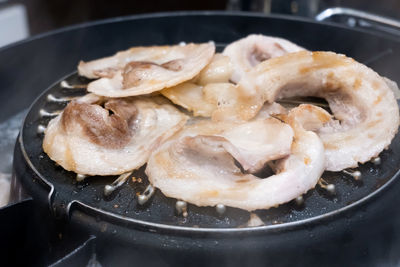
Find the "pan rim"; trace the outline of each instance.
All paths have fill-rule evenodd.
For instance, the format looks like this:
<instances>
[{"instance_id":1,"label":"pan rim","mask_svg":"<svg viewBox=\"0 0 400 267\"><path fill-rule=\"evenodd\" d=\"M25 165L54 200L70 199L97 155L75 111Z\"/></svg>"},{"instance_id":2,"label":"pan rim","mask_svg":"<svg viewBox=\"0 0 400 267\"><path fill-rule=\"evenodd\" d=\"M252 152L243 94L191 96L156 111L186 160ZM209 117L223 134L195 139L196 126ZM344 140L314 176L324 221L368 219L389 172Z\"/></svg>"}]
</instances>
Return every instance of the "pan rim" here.
<instances>
[{"instance_id":1,"label":"pan rim","mask_svg":"<svg viewBox=\"0 0 400 267\"><path fill-rule=\"evenodd\" d=\"M199 228L183 226L178 226L159 223L150 222L136 219L120 215L94 207L77 200L71 200L66 205L66 213L69 218L76 208L82 212L89 211L92 213L97 213L103 217L107 216L110 217L104 220L112 224L115 221L122 224L127 222L138 229L143 228L149 231L156 232L188 233L215 234L248 234L249 232L254 234L261 233L272 233L289 231L295 229L306 226L310 226L328 220L333 219L340 215L353 210L360 206L369 202L378 197L393 184L400 175L400 167L391 178L386 181L383 185L371 193L348 205L338 209L313 217L296 221L273 225L266 225L254 227L230 228ZM54 185L49 181L38 171L29 158L24 146L23 137L23 130L27 122L27 118L30 114L33 107L39 99L43 97L52 88L67 78L76 73L76 70L56 81L40 94L29 106L28 111L23 120L23 123L20 129L20 133L16 145L19 145L23 156L28 165L38 178L50 188L47 199L51 208L53 196L56 192ZM93 216L87 212L86 215Z\"/></svg>"},{"instance_id":2,"label":"pan rim","mask_svg":"<svg viewBox=\"0 0 400 267\"><path fill-rule=\"evenodd\" d=\"M385 33L374 32L361 28L353 28L344 24L325 21L317 21L310 18L291 15L279 14L268 14L240 11L210 11L204 10L202 11L180 11L164 12L148 13L115 17L70 25L57 29L38 34L16 42L4 46L0 48L0 53L7 50L29 42L65 32L84 28L97 26L105 24L116 23L123 21L153 19L169 17L199 16L240 17L265 18L280 19L303 22L313 24L324 25L354 31L362 32L367 34L380 36L382 38L388 39L399 42L398 38Z\"/></svg>"},{"instance_id":3,"label":"pan rim","mask_svg":"<svg viewBox=\"0 0 400 267\"><path fill-rule=\"evenodd\" d=\"M95 212L99 212L111 217L107 221L129 222L134 226L144 226L149 229L154 229L158 231L170 231L208 233L255 233L266 232L287 231L299 227L316 223L339 216L341 214L354 209L378 196L393 184L400 174L399 169L385 184L373 192L347 206L341 208L324 214L302 220L275 225L268 225L256 227L232 228L196 228L190 227L169 225L143 221L119 215L89 206L79 201L70 201L68 204L69 209L74 207L73 203L78 204L78 209L89 209ZM107 19L73 25L34 36L6 46L0 49L0 53L4 51L23 44L39 39L69 31L111 23L116 23L129 20L140 20L171 17L210 16L244 17L282 19L286 20L304 22L312 24L324 25L347 30L360 32L386 39L397 41L385 34L380 34L359 28L352 28L346 25L329 22L320 22L307 18L276 14L270 15L246 12L226 11L179 11L177 12L167 12L126 16ZM50 201L54 191L54 186L48 180L43 177L33 165L28 156L23 143L23 129L26 124L26 120L35 103L49 90L61 81L73 73L69 73L49 86L32 102L24 119L22 124L18 141L24 158L26 162L35 174L45 183L50 186L49 197Z\"/></svg>"}]
</instances>

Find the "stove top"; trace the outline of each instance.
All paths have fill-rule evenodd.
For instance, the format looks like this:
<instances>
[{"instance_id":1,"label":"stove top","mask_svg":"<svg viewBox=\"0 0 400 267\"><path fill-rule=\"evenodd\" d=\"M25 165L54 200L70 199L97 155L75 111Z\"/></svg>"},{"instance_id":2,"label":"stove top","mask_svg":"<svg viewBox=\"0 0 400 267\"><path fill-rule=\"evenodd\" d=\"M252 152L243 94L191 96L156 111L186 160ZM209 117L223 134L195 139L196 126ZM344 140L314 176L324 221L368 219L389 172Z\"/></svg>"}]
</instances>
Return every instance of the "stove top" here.
<instances>
[{"instance_id":1,"label":"stove top","mask_svg":"<svg viewBox=\"0 0 400 267\"><path fill-rule=\"evenodd\" d=\"M172 262L176 262L188 252L184 246L174 251L165 244L175 243L179 247L178 239L150 231L146 234L155 240L155 247L149 248L136 243L134 248L112 242L117 234L130 233L128 239L133 242L145 236L133 231L133 227L123 230L106 223L95 217L91 218L82 213L75 213L68 220L72 222L78 218L88 229L91 225L100 224L107 235L96 235L75 224L55 219L48 209L39 208L36 202L26 196L17 183L12 185L14 191L19 193L13 198L20 200L0 210L0 221L3 226L0 230L0 240L8 240L0 245L0 254L6 266L111 266L116 255L125 256L129 254L130 262L124 262L128 266L133 264L167 266ZM256 242L271 239L270 243L262 243L264 251L273 251L277 254L271 257L281 262L293 264L294 254L284 255L273 245L286 242L292 246L287 251L297 252L298 260L307 258L308 262L317 264L329 258L344 262L358 258L358 264L368 265L375 255L384 256L393 263L400 262L398 257L400 234L396 226L400 224L400 216L393 212L399 202L399 182L395 189L391 189L382 197L387 205L380 205L372 201L355 213L345 214L341 221L330 221L325 224L305 228L297 235L281 233L247 239L242 237L238 240L222 240L208 236L198 236L189 240L197 249L190 255L195 255L197 265L205 264L208 258L217 259L219 264L244 265L254 262L234 261L243 253L255 256L260 256L252 253ZM65 75L75 68L76 63L85 56L95 57L101 54L108 54L112 51L121 50L127 40L121 43L114 42L112 38L108 38L96 52L92 49L102 39L90 38L90 29L84 29L78 34L70 34L66 31L15 47L13 52L0 54L1 61L11 62L7 70L0 66L0 73L6 73L5 77L10 77L19 69L18 75L30 78L22 83L19 79L2 80L3 87L13 90L12 94L0 91L0 95L5 96L10 95L10 99L4 103L4 108L11 112L28 105L37 94L60 77ZM390 48L376 36L361 50L354 51L343 43L346 38L338 38L333 41L340 41L335 45L328 42L321 43L321 38L312 38L300 32L306 28L299 27L296 31L289 31L293 38L303 41L305 46L310 47L336 48L357 58L370 58L371 53L360 55L374 45L381 51L389 51L390 56L373 62L371 67L381 68L389 78L396 73L397 69L384 67L388 61L392 64L398 50ZM23 118L26 112L21 112L0 124L0 171L7 182L11 175L13 146ZM24 62L25 68L20 68L21 62L10 60L24 51L35 51L36 60L47 67L46 72L39 75L31 75L31 70L37 68L33 60ZM215 251L223 244L236 243L246 244L246 250L225 251L229 256L219 260ZM237 23L237 29L248 29L238 22L241 17L219 19L215 17L211 22L216 25L229 25L229 29ZM93 26L91 33L98 37L107 34L121 35L122 30L116 32L114 28L104 29L104 25ZM165 42L164 35L145 30L155 38L152 42ZM55 62L55 58L64 53L71 55L61 64ZM225 39L230 31L224 29L223 33L216 33L216 38ZM107 24L114 25L119 23L132 30L127 20ZM341 28L340 34L354 35L347 29ZM325 25L320 34L327 33L331 26ZM136 34L128 38L131 43L135 43ZM363 244L363 249L358 252L356 244ZM204 240L211 244L208 248L202 245ZM258 20L257 15L249 17L253 22ZM19 99L21 94L27 94L27 99ZM304 22L305 21L296 21L296 27ZM192 31L184 32L193 38ZM163 31L169 27L161 23ZM27 90L27 83L35 90ZM314 30L319 25L310 23ZM246 23L246 25L262 25L255 23ZM0 120L4 120L4 114L0 114ZM367 246L368 241L376 246ZM280 31L282 27L272 27ZM149 23L140 24L142 28ZM290 25L288 21L281 25ZM69 41L76 37L76 42ZM372 208L375 213L368 213ZM65 48L61 44L68 44ZM303 245L298 245L297 240Z\"/></svg>"}]
</instances>

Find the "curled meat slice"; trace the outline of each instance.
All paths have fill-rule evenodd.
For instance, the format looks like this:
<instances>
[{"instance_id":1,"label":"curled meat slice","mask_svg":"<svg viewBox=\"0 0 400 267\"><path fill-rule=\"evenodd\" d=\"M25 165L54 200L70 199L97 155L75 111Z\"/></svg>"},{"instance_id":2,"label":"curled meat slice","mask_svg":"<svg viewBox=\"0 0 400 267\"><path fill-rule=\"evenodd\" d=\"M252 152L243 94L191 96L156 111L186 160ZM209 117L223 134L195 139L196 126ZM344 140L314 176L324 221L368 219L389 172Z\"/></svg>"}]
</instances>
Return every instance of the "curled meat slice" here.
<instances>
[{"instance_id":1,"label":"curled meat slice","mask_svg":"<svg viewBox=\"0 0 400 267\"><path fill-rule=\"evenodd\" d=\"M237 106L238 100L237 92L235 86L231 83L212 83L202 86L193 83L187 82L174 87L165 89L161 91L162 94L174 103L192 112L194 116L211 117L213 121L229 121L229 118L226 118L225 112L228 112ZM286 114L286 108L275 102L270 104L265 103L257 115L257 118L264 119L269 117L274 114ZM230 121L235 121L234 119Z\"/></svg>"},{"instance_id":2,"label":"curled meat slice","mask_svg":"<svg viewBox=\"0 0 400 267\"><path fill-rule=\"evenodd\" d=\"M219 54L215 54L211 62L201 71L199 75L190 81L168 88L162 90L161 93L162 94L174 103L183 107L189 111L192 111L194 116L199 116L210 117L214 110L218 109L218 96L216 96L215 92L222 93L220 92L225 92L235 86L228 82L232 72L232 66L228 57Z\"/></svg>"},{"instance_id":3,"label":"curled meat slice","mask_svg":"<svg viewBox=\"0 0 400 267\"><path fill-rule=\"evenodd\" d=\"M171 88L168 88L161 91L161 94L168 98L174 103L190 111L192 111L194 116L212 117L218 118L218 113L223 113L223 108L226 106L230 106L236 104L235 91L235 86L230 83L211 83L204 86L188 82L186 82ZM218 108L218 112L214 115L213 114Z\"/></svg>"},{"instance_id":4,"label":"curled meat slice","mask_svg":"<svg viewBox=\"0 0 400 267\"><path fill-rule=\"evenodd\" d=\"M231 63L230 58L219 53L216 53L209 64L201 71L199 75L195 78L196 84L203 85L203 86L207 84L214 83L228 83L233 71L233 66Z\"/></svg>"},{"instance_id":5,"label":"curled meat slice","mask_svg":"<svg viewBox=\"0 0 400 267\"><path fill-rule=\"evenodd\" d=\"M228 120L225 115L225 112L237 107L238 101L240 97L237 93L236 86L233 84L228 82L230 70L229 62L226 61L227 57L223 57L219 54L216 54L212 62L194 79L189 82L186 82L170 88L163 89L161 93L175 104L176 104L190 111L192 111L194 116L212 117L213 121L221 121ZM278 114L285 113L284 108L278 104L274 103L272 105L266 104L262 111L266 118L272 113Z\"/></svg>"},{"instance_id":6,"label":"curled meat slice","mask_svg":"<svg viewBox=\"0 0 400 267\"><path fill-rule=\"evenodd\" d=\"M291 154L277 161L275 165L276 174L263 179L250 174L244 174L236 165L232 156L228 151L225 144L226 140L222 133L229 123L218 123L202 122L191 126L182 131L179 135L167 141L156 150L149 159L146 171L151 183L162 191L166 196L181 199L199 206L213 206L220 204L247 210L265 209L285 203L299 196L315 186L324 168L324 152L322 143L315 133L304 130L295 119L290 116L288 120L294 130L295 138L291 146ZM243 142L248 142L248 135L244 135ZM232 146L238 145L238 142L232 142ZM256 146L247 146L251 150ZM275 142L271 140L270 146Z\"/></svg>"},{"instance_id":7,"label":"curled meat slice","mask_svg":"<svg viewBox=\"0 0 400 267\"><path fill-rule=\"evenodd\" d=\"M186 82L170 88L163 89L161 92L162 95L166 97L174 103L184 108L189 111L193 112L193 116L198 116L209 117L215 109L217 107L212 103L208 102L204 97L204 93L203 86L190 82Z\"/></svg>"},{"instance_id":8,"label":"curled meat slice","mask_svg":"<svg viewBox=\"0 0 400 267\"><path fill-rule=\"evenodd\" d=\"M198 75L203 68L211 61L215 51L215 44L210 42L210 43L169 46L141 48L133 48L120 54L114 55L115 59L109 58L87 63L85 64L95 65L104 60L104 62L111 62L109 67L105 68L104 64L99 64L102 70L91 71L101 78L89 84L87 90L101 96L114 97L122 97L148 94L166 88L171 87L191 79ZM86 75L92 72L80 71Z\"/></svg>"},{"instance_id":9,"label":"curled meat slice","mask_svg":"<svg viewBox=\"0 0 400 267\"><path fill-rule=\"evenodd\" d=\"M271 118L269 119L261 120L257 120L237 125L226 130L217 136L225 138L228 142L221 142L226 151L230 153L241 165L243 169L252 173L259 171L264 166L266 162L273 160L278 159L290 154L290 149L293 138L293 131L289 125L282 123L275 119Z\"/></svg>"},{"instance_id":10,"label":"curled meat slice","mask_svg":"<svg viewBox=\"0 0 400 267\"><path fill-rule=\"evenodd\" d=\"M304 50L305 49L285 39L257 34L259 35L253 34L236 41L230 44L224 49L223 54L229 57L234 67L233 73L231 77L231 81L237 83L245 73L251 70L255 66L262 62L271 58L278 57L288 53Z\"/></svg>"},{"instance_id":11,"label":"curled meat slice","mask_svg":"<svg viewBox=\"0 0 400 267\"><path fill-rule=\"evenodd\" d=\"M185 124L187 117L181 113L169 104L157 103L148 99L134 99L130 98L106 100L103 107L97 104L87 103L90 98L79 101L73 101L69 103L62 113L51 121L46 129L43 144L43 148L50 158L67 170L86 175L118 175L138 168L146 162L151 152L164 140L173 134ZM91 99L97 102L96 98Z\"/></svg>"},{"instance_id":12,"label":"curled meat slice","mask_svg":"<svg viewBox=\"0 0 400 267\"><path fill-rule=\"evenodd\" d=\"M371 69L347 57L331 52L308 52L304 51L289 54L263 62L256 67L243 78L237 88L238 92L241 96L240 110L236 109L234 113L242 119L249 119L255 116L265 101L270 103L282 98L297 96L313 96L325 98L329 105L335 119L326 126L318 130L327 152L327 170L338 171L345 168L356 167L358 163L364 163L377 155L390 144L398 129L399 123L399 109L392 91L388 86L384 79Z\"/></svg>"},{"instance_id":13,"label":"curled meat slice","mask_svg":"<svg viewBox=\"0 0 400 267\"><path fill-rule=\"evenodd\" d=\"M217 137L222 146L240 163L244 170L252 172L257 172L266 162L280 158L289 155L293 137L293 130L289 125L285 124L274 118L270 118L266 112L265 117L244 123L224 122L217 123L207 120L194 122L191 126L186 127L180 135L183 136L190 136L194 137L198 135L207 136L212 136Z\"/></svg>"},{"instance_id":14,"label":"curled meat slice","mask_svg":"<svg viewBox=\"0 0 400 267\"><path fill-rule=\"evenodd\" d=\"M270 104L266 103L265 103L258 113L254 119L263 119L276 116L279 115L283 115L287 114L287 109L279 103L274 102Z\"/></svg>"}]
</instances>

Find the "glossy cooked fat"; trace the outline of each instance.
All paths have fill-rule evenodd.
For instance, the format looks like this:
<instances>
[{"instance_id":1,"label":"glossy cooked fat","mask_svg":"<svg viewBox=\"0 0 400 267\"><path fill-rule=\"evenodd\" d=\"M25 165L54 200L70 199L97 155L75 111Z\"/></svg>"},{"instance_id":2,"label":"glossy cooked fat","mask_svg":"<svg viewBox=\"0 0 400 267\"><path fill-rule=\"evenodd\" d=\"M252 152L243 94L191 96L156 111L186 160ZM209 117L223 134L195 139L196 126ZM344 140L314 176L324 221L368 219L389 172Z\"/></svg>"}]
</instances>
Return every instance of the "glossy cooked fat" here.
<instances>
[{"instance_id":1,"label":"glossy cooked fat","mask_svg":"<svg viewBox=\"0 0 400 267\"><path fill-rule=\"evenodd\" d=\"M86 63L81 62L78 68L80 74L89 77L99 79L89 83L87 90L98 95L110 97L120 97L133 96L147 94L167 88L189 80L195 77L211 60L215 51L215 47L214 43L210 42L209 43L168 46L142 47L132 48L126 51L120 52L112 57L100 59Z\"/></svg>"},{"instance_id":2,"label":"glossy cooked fat","mask_svg":"<svg viewBox=\"0 0 400 267\"><path fill-rule=\"evenodd\" d=\"M93 95L80 101L73 101L69 103L62 113L51 121L46 129L43 144L43 148L50 158L67 170L86 175L118 175L138 168L145 164L151 152L164 140L173 134L185 124L187 117L169 104L161 103L157 104L154 100L129 98L107 100L103 103L104 107L96 103L87 103L101 101L99 97Z\"/></svg>"},{"instance_id":3,"label":"glossy cooked fat","mask_svg":"<svg viewBox=\"0 0 400 267\"><path fill-rule=\"evenodd\" d=\"M304 50L305 49L285 39L257 34L252 34L230 44L224 49L223 54L229 57L234 68L231 78L231 81L235 83L239 82L241 78L247 72L260 63L271 58L278 57L288 53Z\"/></svg>"},{"instance_id":4,"label":"glossy cooked fat","mask_svg":"<svg viewBox=\"0 0 400 267\"><path fill-rule=\"evenodd\" d=\"M198 135L207 136L212 136L216 137L227 152L240 164L245 171L256 172L264 166L266 162L280 158L289 155L293 137L293 130L289 125L285 124L274 118L271 118L267 112L264 117L245 123L225 122L215 123L208 120L200 121L190 126L186 127L180 135L193 137Z\"/></svg>"},{"instance_id":5,"label":"glossy cooked fat","mask_svg":"<svg viewBox=\"0 0 400 267\"><path fill-rule=\"evenodd\" d=\"M271 127L268 131L283 139L291 143L291 150L289 155L284 157L281 153L275 165L276 174L263 179L250 174L242 173L239 167L234 163L234 157L238 160L237 155L231 154L225 145L227 141L221 131L230 123L218 123L202 122L189 127L173 138L167 141L156 150L149 159L146 172L152 185L158 188L167 196L183 200L199 206L213 206L220 204L247 210L265 209L285 203L308 191L315 186L324 169L324 152L322 143L316 134L305 130L293 118L291 121L295 137L292 144L293 135L283 134L288 129L284 127L275 128L279 123L286 125L273 119L267 119ZM262 137L258 139L255 133L251 139L245 134L251 125L243 126L232 130L236 137L241 138L239 132L243 132L243 138L239 143L231 140L230 145L239 149L247 146L248 151L257 150L256 142L261 141L264 145L281 146L274 137L265 144L266 138ZM251 145L245 145L245 142L255 142ZM259 134L263 136L266 131Z\"/></svg>"},{"instance_id":6,"label":"glossy cooked fat","mask_svg":"<svg viewBox=\"0 0 400 267\"><path fill-rule=\"evenodd\" d=\"M187 82L176 86L162 90L161 94L170 99L173 103L178 105L193 113L194 116L212 117L215 111L219 113L223 111L224 106L230 106L236 104L235 87L232 83L224 82L226 83L211 83L204 86L189 82Z\"/></svg>"},{"instance_id":7,"label":"glossy cooked fat","mask_svg":"<svg viewBox=\"0 0 400 267\"><path fill-rule=\"evenodd\" d=\"M312 96L321 97L326 99L334 115L334 119L318 131L326 151L326 169L332 171L338 171L346 168L357 167L358 163L363 163L378 155L381 151L389 146L398 129L399 123L399 109L392 91L388 86L384 79L371 69L345 56L331 52L309 52L303 51L285 55L278 58L271 59L258 65L242 79L237 89L241 99L240 108L233 109L225 113L225 116L232 116L232 110L236 117L247 120L255 116L265 102L270 103L283 98L297 96Z\"/></svg>"},{"instance_id":8,"label":"glossy cooked fat","mask_svg":"<svg viewBox=\"0 0 400 267\"><path fill-rule=\"evenodd\" d=\"M257 120L237 125L226 130L217 136L222 137L228 141L222 144L227 152L240 163L243 169L252 173L256 172L263 168L266 162L267 162L281 158L290 154L290 150L293 139L293 130L286 124L284 124L273 118Z\"/></svg>"},{"instance_id":9,"label":"glossy cooked fat","mask_svg":"<svg viewBox=\"0 0 400 267\"><path fill-rule=\"evenodd\" d=\"M213 57L210 63L200 72L198 76L195 77L195 83L203 86L212 83L225 83L229 82L231 76L233 71L233 66L231 62L229 57L221 54L222 53L216 53Z\"/></svg>"},{"instance_id":10,"label":"glossy cooked fat","mask_svg":"<svg viewBox=\"0 0 400 267\"><path fill-rule=\"evenodd\" d=\"M217 122L220 121L235 121L235 119L226 118L225 112L228 112L238 104L238 97L236 87L233 83L212 83L202 86L193 83L187 82L174 87L162 90L161 93L174 103L192 112L194 116L211 117L213 121ZM286 108L275 102L270 104L265 103L259 112L256 117L263 119L268 118L274 114L286 114Z\"/></svg>"},{"instance_id":11,"label":"glossy cooked fat","mask_svg":"<svg viewBox=\"0 0 400 267\"><path fill-rule=\"evenodd\" d=\"M212 60L200 73L200 74L190 81L182 83L176 86L161 90L161 94L168 98L174 103L192 112L194 116L210 117L214 111L218 108L218 96L223 92L231 91L230 89L235 86L228 81L232 73L232 65L228 57L222 55L217 53L214 56ZM218 95L214 94L218 91Z\"/></svg>"},{"instance_id":12,"label":"glossy cooked fat","mask_svg":"<svg viewBox=\"0 0 400 267\"><path fill-rule=\"evenodd\" d=\"M225 119L223 114L226 108L230 108L237 104L237 97L235 87L230 81L238 82L240 77L250 70L259 63L270 58L280 56L289 52L299 51L304 49L284 39L260 35L249 35L249 36L232 43L225 48L223 55L218 53L214 55L212 60L200 73L196 78L188 82L162 90L161 93L175 104L179 105L192 112L194 116L200 116L211 117L216 121L220 121Z\"/></svg>"}]
</instances>

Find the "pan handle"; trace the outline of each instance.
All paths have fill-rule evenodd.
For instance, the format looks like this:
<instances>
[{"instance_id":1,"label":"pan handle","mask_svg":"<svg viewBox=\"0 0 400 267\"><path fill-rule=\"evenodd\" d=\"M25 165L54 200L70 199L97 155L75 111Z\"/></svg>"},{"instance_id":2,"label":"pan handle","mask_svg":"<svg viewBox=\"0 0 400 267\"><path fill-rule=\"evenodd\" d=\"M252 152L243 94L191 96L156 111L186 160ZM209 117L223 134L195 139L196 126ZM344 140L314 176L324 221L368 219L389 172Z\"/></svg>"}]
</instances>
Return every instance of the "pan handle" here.
<instances>
[{"instance_id":1,"label":"pan handle","mask_svg":"<svg viewBox=\"0 0 400 267\"><path fill-rule=\"evenodd\" d=\"M400 21L390 18L350 8L340 7L333 7L324 10L315 16L316 21L324 21L329 20L334 17L342 17L347 18L347 24L351 27L359 27L366 28L380 32L383 32L400 36Z\"/></svg>"}]
</instances>

